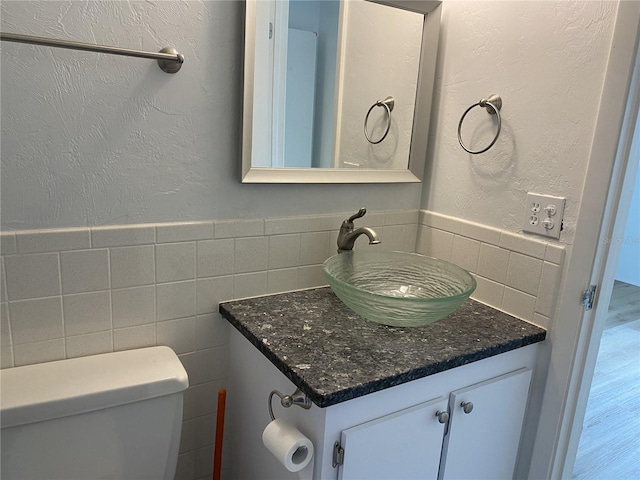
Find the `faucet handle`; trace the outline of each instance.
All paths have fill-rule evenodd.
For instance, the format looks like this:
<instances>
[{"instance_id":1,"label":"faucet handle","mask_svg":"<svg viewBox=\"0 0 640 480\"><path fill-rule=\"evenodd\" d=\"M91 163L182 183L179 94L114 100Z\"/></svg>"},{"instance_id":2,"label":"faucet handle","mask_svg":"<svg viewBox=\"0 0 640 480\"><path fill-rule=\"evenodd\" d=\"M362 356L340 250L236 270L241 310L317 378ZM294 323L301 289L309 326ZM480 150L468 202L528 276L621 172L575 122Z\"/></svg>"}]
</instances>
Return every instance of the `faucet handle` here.
<instances>
[{"instance_id":1,"label":"faucet handle","mask_svg":"<svg viewBox=\"0 0 640 480\"><path fill-rule=\"evenodd\" d=\"M349 223L353 223L354 220L360 218L362 218L366 213L366 208L360 208L359 211L350 217L348 218L347 222Z\"/></svg>"}]
</instances>

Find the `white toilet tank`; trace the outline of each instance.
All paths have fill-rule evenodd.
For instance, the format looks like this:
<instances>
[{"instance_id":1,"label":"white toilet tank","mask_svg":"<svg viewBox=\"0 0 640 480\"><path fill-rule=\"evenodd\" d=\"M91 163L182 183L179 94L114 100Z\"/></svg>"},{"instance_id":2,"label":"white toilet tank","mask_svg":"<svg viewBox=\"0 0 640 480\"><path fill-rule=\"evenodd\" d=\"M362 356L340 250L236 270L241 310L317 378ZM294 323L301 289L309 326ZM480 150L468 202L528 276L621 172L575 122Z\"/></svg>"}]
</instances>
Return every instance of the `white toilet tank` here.
<instances>
[{"instance_id":1,"label":"white toilet tank","mask_svg":"<svg viewBox=\"0 0 640 480\"><path fill-rule=\"evenodd\" d=\"M167 346L111 353L0 370L1 480L100 479L126 480L131 479L174 479L182 422L183 391L188 387L187 374L175 353Z\"/></svg>"}]
</instances>

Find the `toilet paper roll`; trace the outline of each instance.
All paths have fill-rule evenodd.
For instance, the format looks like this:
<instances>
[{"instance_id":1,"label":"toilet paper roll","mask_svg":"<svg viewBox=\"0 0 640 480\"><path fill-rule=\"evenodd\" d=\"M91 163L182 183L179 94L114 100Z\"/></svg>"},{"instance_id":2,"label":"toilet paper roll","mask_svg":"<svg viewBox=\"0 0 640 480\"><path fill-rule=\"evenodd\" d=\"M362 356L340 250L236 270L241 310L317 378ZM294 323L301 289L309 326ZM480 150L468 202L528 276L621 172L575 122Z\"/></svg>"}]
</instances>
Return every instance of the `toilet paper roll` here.
<instances>
[{"instance_id":1,"label":"toilet paper roll","mask_svg":"<svg viewBox=\"0 0 640 480\"><path fill-rule=\"evenodd\" d=\"M263 432L262 437L263 443L267 448L289 472L298 472L307 466L311 461L313 457L314 451L313 443L296 428L281 418L277 418L269 423Z\"/></svg>"}]
</instances>

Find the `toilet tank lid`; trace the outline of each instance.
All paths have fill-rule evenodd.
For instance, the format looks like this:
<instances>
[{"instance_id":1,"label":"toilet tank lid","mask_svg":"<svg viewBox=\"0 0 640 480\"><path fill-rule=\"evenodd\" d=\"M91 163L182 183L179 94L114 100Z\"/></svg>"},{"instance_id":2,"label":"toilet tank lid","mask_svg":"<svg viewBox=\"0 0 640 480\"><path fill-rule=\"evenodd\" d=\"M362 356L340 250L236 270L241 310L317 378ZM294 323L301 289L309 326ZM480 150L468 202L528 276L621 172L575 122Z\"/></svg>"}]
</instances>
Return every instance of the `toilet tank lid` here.
<instances>
[{"instance_id":1,"label":"toilet tank lid","mask_svg":"<svg viewBox=\"0 0 640 480\"><path fill-rule=\"evenodd\" d=\"M3 428L88 412L149 399L184 391L188 386L187 373L174 351L167 347L155 347L110 353L31 365L0 370L0 421Z\"/></svg>"}]
</instances>

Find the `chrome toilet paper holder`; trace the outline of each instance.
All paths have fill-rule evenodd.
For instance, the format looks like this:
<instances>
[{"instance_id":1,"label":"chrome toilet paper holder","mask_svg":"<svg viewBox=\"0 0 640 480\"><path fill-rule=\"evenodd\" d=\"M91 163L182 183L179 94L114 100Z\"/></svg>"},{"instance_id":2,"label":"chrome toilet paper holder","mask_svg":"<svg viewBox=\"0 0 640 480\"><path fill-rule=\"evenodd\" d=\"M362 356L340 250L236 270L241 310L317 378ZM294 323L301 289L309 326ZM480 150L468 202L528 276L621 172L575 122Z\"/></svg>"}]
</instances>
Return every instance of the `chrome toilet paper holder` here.
<instances>
[{"instance_id":1,"label":"chrome toilet paper holder","mask_svg":"<svg viewBox=\"0 0 640 480\"><path fill-rule=\"evenodd\" d=\"M280 402L283 407L288 408L294 405L296 405L307 410L311 408L312 401L297 387L296 390L290 395L285 395L277 390L273 390L269 395L268 402L268 409L271 420L275 420L272 407L272 399L275 394L280 398Z\"/></svg>"}]
</instances>

